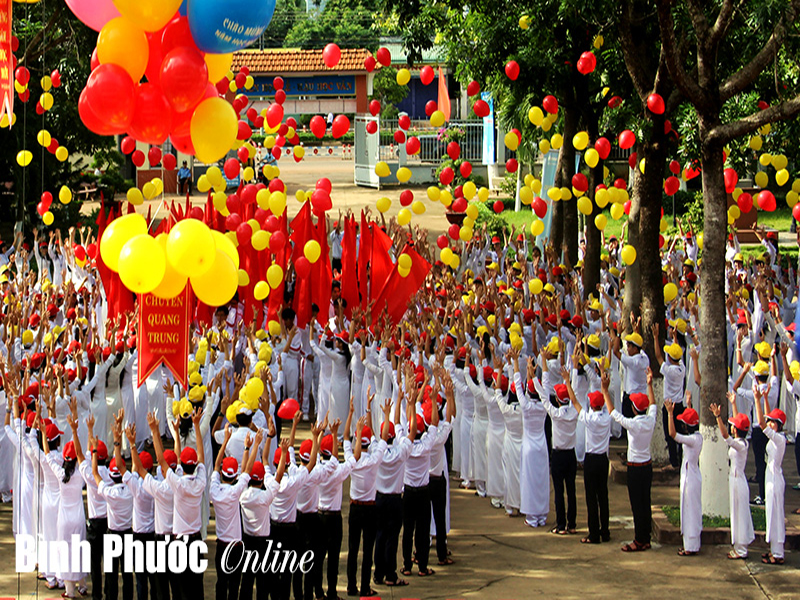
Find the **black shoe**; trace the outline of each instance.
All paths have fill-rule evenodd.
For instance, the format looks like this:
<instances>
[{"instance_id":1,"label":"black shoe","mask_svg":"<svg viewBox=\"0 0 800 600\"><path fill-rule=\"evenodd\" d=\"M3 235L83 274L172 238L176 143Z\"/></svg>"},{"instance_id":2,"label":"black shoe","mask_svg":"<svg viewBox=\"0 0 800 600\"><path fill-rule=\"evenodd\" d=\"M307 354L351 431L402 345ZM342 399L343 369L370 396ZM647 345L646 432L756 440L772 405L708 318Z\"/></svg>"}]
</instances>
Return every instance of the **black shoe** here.
<instances>
[{"instance_id":1,"label":"black shoe","mask_svg":"<svg viewBox=\"0 0 800 600\"><path fill-rule=\"evenodd\" d=\"M385 579L383 578L378 578L376 575L373 579L374 584L379 585L385 585Z\"/></svg>"},{"instance_id":2,"label":"black shoe","mask_svg":"<svg viewBox=\"0 0 800 600\"><path fill-rule=\"evenodd\" d=\"M365 597L376 596L377 594L376 590L372 589L370 589L366 591L361 591L360 596Z\"/></svg>"},{"instance_id":3,"label":"black shoe","mask_svg":"<svg viewBox=\"0 0 800 600\"><path fill-rule=\"evenodd\" d=\"M350 596L359 596L361 595L359 591L355 589L348 589L347 591L347 595Z\"/></svg>"},{"instance_id":4,"label":"black shoe","mask_svg":"<svg viewBox=\"0 0 800 600\"><path fill-rule=\"evenodd\" d=\"M605 534L607 535L602 535L601 538L602 542L608 542L612 539L611 538L610 534Z\"/></svg>"}]
</instances>

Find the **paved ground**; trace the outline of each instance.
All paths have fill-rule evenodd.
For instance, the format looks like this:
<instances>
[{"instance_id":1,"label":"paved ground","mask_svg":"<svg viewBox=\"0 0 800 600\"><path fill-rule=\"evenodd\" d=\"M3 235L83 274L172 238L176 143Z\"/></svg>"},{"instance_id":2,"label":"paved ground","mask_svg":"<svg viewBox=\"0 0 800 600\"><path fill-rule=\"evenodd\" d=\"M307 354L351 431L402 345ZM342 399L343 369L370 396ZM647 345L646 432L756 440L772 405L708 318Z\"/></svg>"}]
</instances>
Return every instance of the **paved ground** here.
<instances>
[{"instance_id":1,"label":"paved ground","mask_svg":"<svg viewBox=\"0 0 800 600\"><path fill-rule=\"evenodd\" d=\"M610 484L611 542L600 546L579 544L579 539L585 532L585 508L581 473L577 484L579 535L562 537L547 533L555 515L552 509L547 528L531 529L519 518L510 518L470 491L452 490L452 527L449 540L455 564L447 567L432 566L438 571L434 577L422 579L413 574L410 587L394 589L378 588L380 598L436 600L463 599L519 600L538 597L557 597L561 599L675 598L677 594L690 592L693 598L715 598L732 595L741 600L768 598L786 600L800 597L800 552L788 553L786 566L772 567L761 564L758 558L762 550L753 547L749 561L730 561L725 559L728 546L704 547L700 557L678 558L675 546L654 547L650 552L628 555L620 553L619 546L632 538L632 524L626 489L618 484ZM58 596L40 586L37 596L34 575L16 576L12 565L14 545L10 535L11 505L0 505L0 564L8 565L0 569L0 596L24 598L49 598ZM791 452L784 463L787 479L787 512L800 505L800 493L788 488L798 480ZM653 505L677 504L677 487L653 487ZM205 577L206 598L213 598L214 568ZM343 549L339 591L344 597L344 570L346 551ZM213 557L213 542L209 547Z\"/></svg>"}]
</instances>

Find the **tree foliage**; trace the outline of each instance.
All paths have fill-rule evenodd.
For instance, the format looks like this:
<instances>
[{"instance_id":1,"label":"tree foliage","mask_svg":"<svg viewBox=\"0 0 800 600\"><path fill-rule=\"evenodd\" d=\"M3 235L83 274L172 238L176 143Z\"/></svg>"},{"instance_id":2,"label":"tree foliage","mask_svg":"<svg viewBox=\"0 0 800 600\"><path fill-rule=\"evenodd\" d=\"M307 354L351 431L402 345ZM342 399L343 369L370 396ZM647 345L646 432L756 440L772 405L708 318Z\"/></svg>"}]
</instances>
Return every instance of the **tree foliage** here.
<instances>
[{"instance_id":1,"label":"tree foliage","mask_svg":"<svg viewBox=\"0 0 800 600\"><path fill-rule=\"evenodd\" d=\"M379 30L373 26L375 12L378 7L377 0L329 0L320 13L309 12L295 22L285 38L283 46L307 49L320 49L329 43L335 43L342 48L366 48L370 50L377 49L379 42Z\"/></svg>"}]
</instances>

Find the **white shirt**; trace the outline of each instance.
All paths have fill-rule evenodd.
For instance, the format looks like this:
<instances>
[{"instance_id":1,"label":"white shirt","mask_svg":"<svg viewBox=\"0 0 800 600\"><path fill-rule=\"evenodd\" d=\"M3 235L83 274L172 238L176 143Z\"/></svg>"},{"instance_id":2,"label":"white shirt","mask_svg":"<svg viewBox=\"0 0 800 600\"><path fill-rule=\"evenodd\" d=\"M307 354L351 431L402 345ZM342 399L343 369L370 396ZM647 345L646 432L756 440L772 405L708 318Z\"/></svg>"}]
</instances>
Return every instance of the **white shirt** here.
<instances>
[{"instance_id":1,"label":"white shirt","mask_svg":"<svg viewBox=\"0 0 800 600\"><path fill-rule=\"evenodd\" d=\"M378 471L377 486L377 491L383 494L402 494L406 463L410 455L412 448L411 440L406 435L402 435L400 427L396 432L396 436L392 444L388 446Z\"/></svg>"},{"instance_id":2,"label":"white shirt","mask_svg":"<svg viewBox=\"0 0 800 600\"><path fill-rule=\"evenodd\" d=\"M431 425L426 432L422 434L421 438L413 441L411 452L406 464L404 479L404 485L412 487L422 487L428 484L431 465L431 452L436 442L438 427Z\"/></svg>"},{"instance_id":3,"label":"white shirt","mask_svg":"<svg viewBox=\"0 0 800 600\"><path fill-rule=\"evenodd\" d=\"M161 535L165 535L172 534L173 528L173 521L174 495L172 489L165 479L159 475L157 478L148 473L142 483L143 489L154 498L154 525L156 534Z\"/></svg>"},{"instance_id":4,"label":"white shirt","mask_svg":"<svg viewBox=\"0 0 800 600\"><path fill-rule=\"evenodd\" d=\"M90 460L85 460L79 464L78 470L86 484L87 490L87 499L89 519L107 518L107 504L105 499L98 492L98 486L94 478ZM108 473L107 467L98 465L98 472L103 480L108 484L112 483Z\"/></svg>"},{"instance_id":5,"label":"white shirt","mask_svg":"<svg viewBox=\"0 0 800 600\"><path fill-rule=\"evenodd\" d=\"M297 511L303 513L316 513L318 508L320 492L320 482L325 480L335 472L336 464L332 461L321 461L318 459L314 467L299 491L297 496L296 505Z\"/></svg>"},{"instance_id":6,"label":"white shirt","mask_svg":"<svg viewBox=\"0 0 800 600\"><path fill-rule=\"evenodd\" d=\"M363 449L359 459L352 468L351 477L350 496L351 500L360 501L374 501L376 496L377 478L377 472L387 447L386 442L381 439L377 443L371 444L368 450ZM352 452L351 442L347 439L344 443L345 459L355 458Z\"/></svg>"},{"instance_id":7,"label":"white shirt","mask_svg":"<svg viewBox=\"0 0 800 600\"><path fill-rule=\"evenodd\" d=\"M632 418L626 418L621 413L616 410L611 411L611 417L619 423L628 431L627 463L644 463L651 460L650 448L650 444L656 422L657 406L654 404L649 406L646 413Z\"/></svg>"},{"instance_id":8,"label":"white shirt","mask_svg":"<svg viewBox=\"0 0 800 600\"><path fill-rule=\"evenodd\" d=\"M585 437L586 435L585 449L586 453L597 454L607 454L609 447L611 424L611 417L605 407L599 411L589 410L583 410L579 413L578 420L585 424Z\"/></svg>"},{"instance_id":9,"label":"white shirt","mask_svg":"<svg viewBox=\"0 0 800 600\"><path fill-rule=\"evenodd\" d=\"M668 364L669 359L665 359L660 368L660 372L664 376L663 383L663 396L664 400L670 400L677 404L682 404L683 400L683 388L686 370L684 365L681 361L676 364Z\"/></svg>"},{"instance_id":10,"label":"white shirt","mask_svg":"<svg viewBox=\"0 0 800 600\"><path fill-rule=\"evenodd\" d=\"M131 492L134 500L133 507L133 531L136 533L152 533L155 531L154 516L154 499L142 486L143 481L139 475L127 470L123 476L123 482L127 485Z\"/></svg>"},{"instance_id":11,"label":"white shirt","mask_svg":"<svg viewBox=\"0 0 800 600\"><path fill-rule=\"evenodd\" d=\"M106 500L107 506L108 528L111 531L124 531L132 529L133 505L133 497L130 491L126 485L122 483L117 484L113 483L109 484L103 481L98 486L98 493Z\"/></svg>"},{"instance_id":12,"label":"white shirt","mask_svg":"<svg viewBox=\"0 0 800 600\"><path fill-rule=\"evenodd\" d=\"M644 352L640 352L632 356L628 355L626 351L621 351L620 360L625 368L624 392L630 394L647 392L646 370L649 365L649 358Z\"/></svg>"},{"instance_id":13,"label":"white shirt","mask_svg":"<svg viewBox=\"0 0 800 600\"><path fill-rule=\"evenodd\" d=\"M214 504L216 523L216 533L218 540L226 542L233 542L242 540L242 533L240 513L240 498L247 487L251 477L245 473L240 475L235 483L229 484L222 484L219 472L213 471L209 491L209 498Z\"/></svg>"},{"instance_id":14,"label":"white shirt","mask_svg":"<svg viewBox=\"0 0 800 600\"><path fill-rule=\"evenodd\" d=\"M204 463L200 463L196 467L195 473L191 475L178 475L172 470L168 470L166 480L172 489L174 494L173 525L173 533L177 536L194 534L200 532L202 527L202 511L201 506L206 485L206 472Z\"/></svg>"},{"instance_id":15,"label":"white shirt","mask_svg":"<svg viewBox=\"0 0 800 600\"><path fill-rule=\"evenodd\" d=\"M332 458L327 461L335 467L331 475L322 481L319 486L319 496L318 509L321 511L337 511L341 510L342 496L342 486L343 482L350 474L356 463L354 457L350 456L343 463L339 463L336 459Z\"/></svg>"},{"instance_id":16,"label":"white shirt","mask_svg":"<svg viewBox=\"0 0 800 600\"><path fill-rule=\"evenodd\" d=\"M225 457L234 457L237 461L241 463L245 449L245 440L248 433L252 433L248 427L244 427L232 426L231 436L226 447ZM215 441L220 445L224 442L225 434L224 429L219 429L214 434Z\"/></svg>"},{"instance_id":17,"label":"white shirt","mask_svg":"<svg viewBox=\"0 0 800 600\"><path fill-rule=\"evenodd\" d=\"M452 425L449 421L439 422L433 447L430 456L430 475L439 476L444 476L446 473L446 459L444 447L452 429Z\"/></svg>"},{"instance_id":18,"label":"white shirt","mask_svg":"<svg viewBox=\"0 0 800 600\"><path fill-rule=\"evenodd\" d=\"M576 440L576 425L578 417L577 412L571 403L556 408L549 400L544 400L542 404L552 420L552 448L555 450L569 450L575 448Z\"/></svg>"},{"instance_id":19,"label":"white shirt","mask_svg":"<svg viewBox=\"0 0 800 600\"><path fill-rule=\"evenodd\" d=\"M296 520L297 502L297 497L302 487L308 478L309 472L305 466L299 467L293 464L288 466L280 483L279 490L272 503L269 511L271 520L281 523L294 523ZM292 449L289 453L293 453Z\"/></svg>"},{"instance_id":20,"label":"white shirt","mask_svg":"<svg viewBox=\"0 0 800 600\"><path fill-rule=\"evenodd\" d=\"M264 483L264 489L249 487L243 491L239 501L241 508L243 532L249 536L258 537L268 537L270 532L270 520L269 516L270 506L278 491L280 485L272 476L266 476Z\"/></svg>"}]
</instances>

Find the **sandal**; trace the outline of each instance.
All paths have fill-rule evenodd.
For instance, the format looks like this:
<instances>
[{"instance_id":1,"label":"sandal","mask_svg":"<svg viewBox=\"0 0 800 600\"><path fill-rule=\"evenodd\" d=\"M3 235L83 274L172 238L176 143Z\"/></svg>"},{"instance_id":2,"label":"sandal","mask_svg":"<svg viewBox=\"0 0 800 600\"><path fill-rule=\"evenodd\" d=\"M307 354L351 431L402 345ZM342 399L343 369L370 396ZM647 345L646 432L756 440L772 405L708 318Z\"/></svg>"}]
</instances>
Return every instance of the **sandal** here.
<instances>
[{"instance_id":1,"label":"sandal","mask_svg":"<svg viewBox=\"0 0 800 600\"><path fill-rule=\"evenodd\" d=\"M442 566L451 565L455 563L453 559L448 557L443 561L438 561L438 565Z\"/></svg>"},{"instance_id":2,"label":"sandal","mask_svg":"<svg viewBox=\"0 0 800 600\"><path fill-rule=\"evenodd\" d=\"M587 544L598 544L601 542L598 540L593 540L587 537L580 539L580 543Z\"/></svg>"},{"instance_id":3,"label":"sandal","mask_svg":"<svg viewBox=\"0 0 800 600\"><path fill-rule=\"evenodd\" d=\"M676 553L680 556L684 557L695 556L699 554L699 551L686 551L685 549L681 549Z\"/></svg>"},{"instance_id":4,"label":"sandal","mask_svg":"<svg viewBox=\"0 0 800 600\"><path fill-rule=\"evenodd\" d=\"M389 587L398 587L405 586L409 585L408 581L407 581L403 579L397 579L396 581L392 582L387 581L386 580L385 585Z\"/></svg>"},{"instance_id":5,"label":"sandal","mask_svg":"<svg viewBox=\"0 0 800 600\"><path fill-rule=\"evenodd\" d=\"M412 575L412 571L409 569L405 569L401 571L401 574L405 576L410 576Z\"/></svg>"},{"instance_id":6,"label":"sandal","mask_svg":"<svg viewBox=\"0 0 800 600\"><path fill-rule=\"evenodd\" d=\"M732 550L726 555L727 559L732 560L744 560L748 557L746 556L740 556L737 554Z\"/></svg>"},{"instance_id":7,"label":"sandal","mask_svg":"<svg viewBox=\"0 0 800 600\"><path fill-rule=\"evenodd\" d=\"M566 530L560 529L557 528L559 527L555 527L549 532L552 534L562 535L566 535Z\"/></svg>"},{"instance_id":8,"label":"sandal","mask_svg":"<svg viewBox=\"0 0 800 600\"><path fill-rule=\"evenodd\" d=\"M425 577L430 576L435 574L434 570L430 568L428 568L424 571L420 571L418 574L419 577Z\"/></svg>"},{"instance_id":9,"label":"sandal","mask_svg":"<svg viewBox=\"0 0 800 600\"><path fill-rule=\"evenodd\" d=\"M567 534L572 535L573 535L577 534L577 530L573 528L567 530Z\"/></svg>"},{"instance_id":10,"label":"sandal","mask_svg":"<svg viewBox=\"0 0 800 600\"><path fill-rule=\"evenodd\" d=\"M631 543L627 544L621 548L621 551L626 552L636 552L649 550L652 546L649 544L641 544L635 540Z\"/></svg>"},{"instance_id":11,"label":"sandal","mask_svg":"<svg viewBox=\"0 0 800 600\"><path fill-rule=\"evenodd\" d=\"M766 564L775 565L784 565L784 558L779 558L774 556L770 554L767 558L762 558L762 563Z\"/></svg>"}]
</instances>

